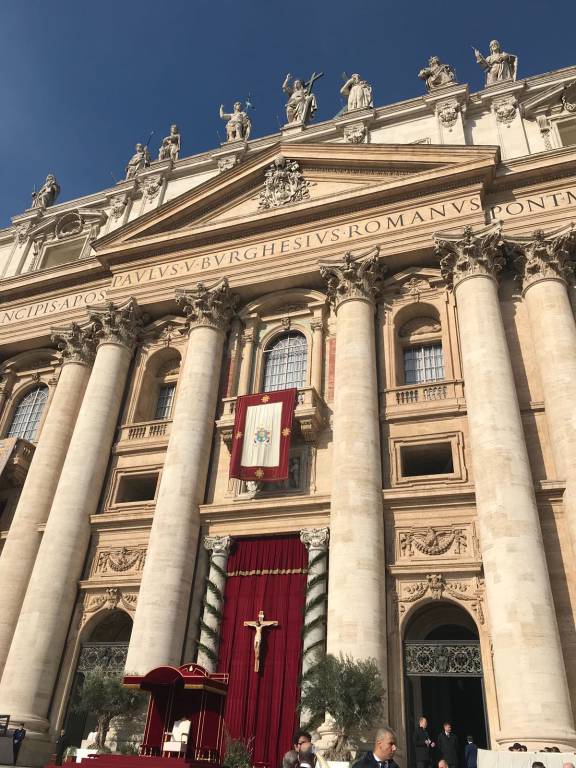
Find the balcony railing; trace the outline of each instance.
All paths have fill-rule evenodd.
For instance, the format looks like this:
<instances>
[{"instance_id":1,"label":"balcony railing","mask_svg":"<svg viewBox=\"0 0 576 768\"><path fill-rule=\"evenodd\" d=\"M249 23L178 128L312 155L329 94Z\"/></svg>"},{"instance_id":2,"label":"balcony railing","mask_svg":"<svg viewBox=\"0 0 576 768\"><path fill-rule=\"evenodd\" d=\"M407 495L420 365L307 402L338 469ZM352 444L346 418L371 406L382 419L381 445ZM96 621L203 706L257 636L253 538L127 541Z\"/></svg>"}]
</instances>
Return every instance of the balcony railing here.
<instances>
[{"instance_id":1,"label":"balcony railing","mask_svg":"<svg viewBox=\"0 0 576 768\"><path fill-rule=\"evenodd\" d=\"M118 442L160 441L164 442L168 440L169 435L172 422L171 420L155 420L153 421L135 423L124 425L119 428Z\"/></svg>"},{"instance_id":2,"label":"balcony railing","mask_svg":"<svg viewBox=\"0 0 576 768\"><path fill-rule=\"evenodd\" d=\"M463 386L461 381L446 381L430 382L393 388L386 391L386 411L394 411L400 408L409 407L416 404L422 405L427 403L436 402L440 405L445 401L451 401L463 399Z\"/></svg>"}]
</instances>

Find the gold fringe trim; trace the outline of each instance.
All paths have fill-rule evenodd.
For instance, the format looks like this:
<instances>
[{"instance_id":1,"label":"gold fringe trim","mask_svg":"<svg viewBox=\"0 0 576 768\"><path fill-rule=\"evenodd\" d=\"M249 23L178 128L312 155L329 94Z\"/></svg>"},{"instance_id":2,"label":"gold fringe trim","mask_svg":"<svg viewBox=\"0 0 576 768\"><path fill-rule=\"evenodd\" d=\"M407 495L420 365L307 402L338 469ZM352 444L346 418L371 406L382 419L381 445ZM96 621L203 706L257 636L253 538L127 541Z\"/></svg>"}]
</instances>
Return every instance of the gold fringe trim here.
<instances>
[{"instance_id":1,"label":"gold fringe trim","mask_svg":"<svg viewBox=\"0 0 576 768\"><path fill-rule=\"evenodd\" d=\"M245 571L235 571L226 573L228 577L237 576L271 575L303 574L307 574L307 569L300 568L298 569L269 569Z\"/></svg>"}]
</instances>

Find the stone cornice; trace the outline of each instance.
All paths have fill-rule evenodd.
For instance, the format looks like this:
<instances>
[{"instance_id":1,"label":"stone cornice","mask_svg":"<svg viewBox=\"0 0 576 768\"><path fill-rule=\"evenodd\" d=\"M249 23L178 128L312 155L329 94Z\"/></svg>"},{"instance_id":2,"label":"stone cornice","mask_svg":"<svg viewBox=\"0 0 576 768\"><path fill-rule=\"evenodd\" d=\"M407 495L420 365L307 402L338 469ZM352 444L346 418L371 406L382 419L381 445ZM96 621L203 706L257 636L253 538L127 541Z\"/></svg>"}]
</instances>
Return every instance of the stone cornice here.
<instances>
[{"instance_id":1,"label":"stone cornice","mask_svg":"<svg viewBox=\"0 0 576 768\"><path fill-rule=\"evenodd\" d=\"M239 301L239 297L231 293L228 280L224 278L210 287L199 281L194 289L176 289L176 302L184 311L186 318L186 324L190 329L202 326L226 332L234 315Z\"/></svg>"},{"instance_id":2,"label":"stone cornice","mask_svg":"<svg viewBox=\"0 0 576 768\"><path fill-rule=\"evenodd\" d=\"M496 224L474 232L470 226L466 227L461 234L445 233L438 233L434 235L435 246L435 254L439 258L441 274L450 290L454 288L465 279L476 276L486 276L497 279L506 262L503 249L504 245L500 225Z\"/></svg>"}]
</instances>

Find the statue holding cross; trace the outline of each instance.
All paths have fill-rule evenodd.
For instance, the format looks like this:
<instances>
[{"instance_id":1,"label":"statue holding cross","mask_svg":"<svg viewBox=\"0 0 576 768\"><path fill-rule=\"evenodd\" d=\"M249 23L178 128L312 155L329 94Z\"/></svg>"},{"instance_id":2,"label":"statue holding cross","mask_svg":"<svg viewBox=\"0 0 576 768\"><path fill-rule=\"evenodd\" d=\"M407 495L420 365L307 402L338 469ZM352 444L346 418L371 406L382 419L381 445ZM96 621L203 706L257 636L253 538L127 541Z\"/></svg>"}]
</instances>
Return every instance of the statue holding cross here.
<instances>
[{"instance_id":1,"label":"statue holding cross","mask_svg":"<svg viewBox=\"0 0 576 768\"><path fill-rule=\"evenodd\" d=\"M307 82L297 79L291 84L292 75L288 73L283 84L282 89L289 96L286 106L287 121L289 125L296 124L300 124L305 125L314 115L317 109L317 103L315 95L312 91L315 81L325 74L314 72Z\"/></svg>"},{"instance_id":2,"label":"statue holding cross","mask_svg":"<svg viewBox=\"0 0 576 768\"><path fill-rule=\"evenodd\" d=\"M264 612L260 610L257 621L244 621L243 623L245 627L249 627L255 629L254 644L254 671L259 673L260 667L260 661L262 637L262 633L265 628L274 626L278 626L278 621L264 621Z\"/></svg>"}]
</instances>

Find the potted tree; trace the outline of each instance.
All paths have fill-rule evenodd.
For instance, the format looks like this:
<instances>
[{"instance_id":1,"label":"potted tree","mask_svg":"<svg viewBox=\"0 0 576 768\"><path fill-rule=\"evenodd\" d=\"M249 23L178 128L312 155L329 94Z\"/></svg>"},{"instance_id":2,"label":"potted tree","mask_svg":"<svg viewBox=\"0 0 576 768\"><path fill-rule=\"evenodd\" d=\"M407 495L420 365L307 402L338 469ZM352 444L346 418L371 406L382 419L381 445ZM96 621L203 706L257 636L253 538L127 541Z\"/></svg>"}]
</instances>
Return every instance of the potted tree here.
<instances>
[{"instance_id":1,"label":"potted tree","mask_svg":"<svg viewBox=\"0 0 576 768\"><path fill-rule=\"evenodd\" d=\"M122 683L122 676L116 673L110 673L105 668L97 667L85 673L83 683L77 690L71 705L73 711L90 713L96 716L98 725L94 747L97 752L109 751L105 744L107 734L112 720L116 717L126 715L136 715L143 707L147 696L142 691L124 687Z\"/></svg>"},{"instance_id":2,"label":"potted tree","mask_svg":"<svg viewBox=\"0 0 576 768\"><path fill-rule=\"evenodd\" d=\"M355 747L353 741L355 737L373 727L381 716L384 692L382 681L375 659L357 660L342 654L338 657L326 654L307 674L302 683L300 708L306 715L308 728L318 728L328 716L332 719L337 736L334 745L324 752L324 757L333 764L348 765Z\"/></svg>"}]
</instances>

